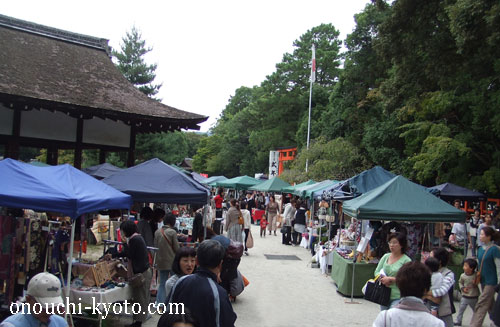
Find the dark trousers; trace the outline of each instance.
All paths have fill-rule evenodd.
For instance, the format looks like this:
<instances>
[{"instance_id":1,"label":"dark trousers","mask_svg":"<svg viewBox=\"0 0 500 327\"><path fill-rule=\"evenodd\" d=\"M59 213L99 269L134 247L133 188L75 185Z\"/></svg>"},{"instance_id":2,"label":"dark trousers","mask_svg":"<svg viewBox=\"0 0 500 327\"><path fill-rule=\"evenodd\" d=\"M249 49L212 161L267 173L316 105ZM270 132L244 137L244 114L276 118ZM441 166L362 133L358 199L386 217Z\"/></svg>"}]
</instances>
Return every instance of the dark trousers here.
<instances>
[{"instance_id":1,"label":"dark trousers","mask_svg":"<svg viewBox=\"0 0 500 327\"><path fill-rule=\"evenodd\" d=\"M216 219L213 223L213 229L216 234L219 235L221 234L221 226L222 228L221 221L223 220Z\"/></svg>"},{"instance_id":2,"label":"dark trousers","mask_svg":"<svg viewBox=\"0 0 500 327\"><path fill-rule=\"evenodd\" d=\"M245 251L248 251L247 245L247 241L249 234L250 229L244 229L245 237L244 241Z\"/></svg>"},{"instance_id":3,"label":"dark trousers","mask_svg":"<svg viewBox=\"0 0 500 327\"><path fill-rule=\"evenodd\" d=\"M282 244L289 245L291 242L291 226L284 226L283 229L284 229L284 233L282 233Z\"/></svg>"},{"instance_id":4,"label":"dark trousers","mask_svg":"<svg viewBox=\"0 0 500 327\"><path fill-rule=\"evenodd\" d=\"M298 245L301 243L302 237L302 233L301 233L294 231L293 230L292 237L292 243Z\"/></svg>"}]
</instances>

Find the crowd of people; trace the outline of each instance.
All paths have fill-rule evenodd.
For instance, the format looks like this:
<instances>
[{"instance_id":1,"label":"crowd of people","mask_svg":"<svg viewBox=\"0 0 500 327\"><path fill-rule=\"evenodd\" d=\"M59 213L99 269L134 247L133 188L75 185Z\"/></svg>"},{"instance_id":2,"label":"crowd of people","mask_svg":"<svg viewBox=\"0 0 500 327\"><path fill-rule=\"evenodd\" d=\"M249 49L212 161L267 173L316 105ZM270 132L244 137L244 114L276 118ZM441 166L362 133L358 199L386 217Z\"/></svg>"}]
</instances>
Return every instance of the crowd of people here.
<instances>
[{"instance_id":1,"label":"crowd of people","mask_svg":"<svg viewBox=\"0 0 500 327\"><path fill-rule=\"evenodd\" d=\"M182 246L187 236L176 229L176 215L159 208L142 207L138 223L127 219L120 224L120 232L125 242L120 251L111 251L105 258L126 257L133 302L145 309L149 304L151 283L154 279L158 285L155 304L184 303L186 314L173 314L167 311L158 321L158 327L185 326L234 326L237 317L231 304L244 289L244 279L238 268L242 255L249 255L252 221L261 226L261 237L277 235L276 231L280 228L282 245L298 245L306 229L307 209L306 203L297 198L283 197L278 202L274 195L252 192L228 197L221 188L212 199L213 215L209 214L210 220L204 220L201 207L193 206L194 222L189 246ZM463 273L457 277L448 267L450 256L448 250L442 247L432 249L430 256L421 262L412 260L407 254L408 239L405 233L399 232L390 233L387 238L388 252L381 257L375 270L375 276L380 275L380 282L390 289L389 303L382 306L372 326L461 326L465 310L470 307L473 312L470 326L480 327L489 312L493 327L500 322L500 312L494 312L495 294L500 290L500 249L494 242L500 242L500 234L496 229L489 213L481 217L478 210L464 223L455 223L451 227L448 239L450 244L470 250L470 255L463 262ZM25 301L29 303L62 303L59 278L45 272L30 280ZM43 312L36 314L11 316L1 323L0 327L25 326L36 320L48 326L67 326L66 321L58 316ZM143 311L133 315L133 326L141 326L148 317L148 313ZM456 282L461 293L460 305L457 313L454 306L453 293ZM148 246L156 247L156 277L152 268L152 254ZM265 211L259 220L253 218L253 208ZM50 291L46 294L39 290L45 287Z\"/></svg>"},{"instance_id":2,"label":"crowd of people","mask_svg":"<svg viewBox=\"0 0 500 327\"><path fill-rule=\"evenodd\" d=\"M500 289L500 249L495 243L500 241L500 233L490 226L483 226L478 234L481 245L477 250L477 259L471 256L463 261L463 273L458 277L458 282L461 298L458 312L454 321L453 315L456 311L453 302L453 292L456 281L455 275L448 267L450 254L448 250L442 247L433 249L424 264L413 261L404 254L407 242L406 237L403 233L393 233L389 235L388 240L390 252L384 255L379 262L375 271L375 275L380 275L382 284L390 288L390 301L388 306L381 306L381 312L377 317L373 325L378 326L455 326L461 326L465 310L470 307L473 312L470 327L481 327L488 312L493 326L497 326L500 321L500 312L494 313L495 295ZM425 311L429 315L423 315L421 311Z\"/></svg>"}]
</instances>

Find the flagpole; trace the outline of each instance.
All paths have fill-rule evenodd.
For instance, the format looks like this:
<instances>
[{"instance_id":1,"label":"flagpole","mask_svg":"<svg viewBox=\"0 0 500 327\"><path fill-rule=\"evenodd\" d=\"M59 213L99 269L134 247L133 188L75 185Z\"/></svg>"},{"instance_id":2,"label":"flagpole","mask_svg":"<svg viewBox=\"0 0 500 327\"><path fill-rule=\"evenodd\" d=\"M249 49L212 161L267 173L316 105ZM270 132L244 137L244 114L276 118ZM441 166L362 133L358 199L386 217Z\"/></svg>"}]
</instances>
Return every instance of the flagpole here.
<instances>
[{"instance_id":1,"label":"flagpole","mask_svg":"<svg viewBox=\"0 0 500 327\"><path fill-rule=\"evenodd\" d=\"M311 111L312 95L312 91L313 83L315 79L315 70L316 66L315 57L315 48L313 43L312 48L312 62L311 69L310 90L309 103L308 122L307 143L307 150L309 150L310 140L311 116ZM306 158L306 164L305 168L306 174L308 171L308 158Z\"/></svg>"}]
</instances>

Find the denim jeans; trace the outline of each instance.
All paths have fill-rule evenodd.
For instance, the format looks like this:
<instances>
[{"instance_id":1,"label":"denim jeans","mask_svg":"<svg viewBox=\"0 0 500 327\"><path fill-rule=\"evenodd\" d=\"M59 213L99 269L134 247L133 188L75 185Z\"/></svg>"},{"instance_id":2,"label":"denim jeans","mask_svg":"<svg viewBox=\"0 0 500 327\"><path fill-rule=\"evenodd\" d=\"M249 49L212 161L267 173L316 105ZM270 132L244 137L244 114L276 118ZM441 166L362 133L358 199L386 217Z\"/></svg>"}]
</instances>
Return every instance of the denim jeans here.
<instances>
[{"instance_id":1,"label":"denim jeans","mask_svg":"<svg viewBox=\"0 0 500 327\"><path fill-rule=\"evenodd\" d=\"M475 257L476 257L477 241L477 237L475 236L471 236L471 248L472 256Z\"/></svg>"},{"instance_id":2,"label":"denim jeans","mask_svg":"<svg viewBox=\"0 0 500 327\"><path fill-rule=\"evenodd\" d=\"M165 303L167 294L166 293L165 285L167 280L169 276L170 270L158 270L159 274L159 279L157 291L156 300L156 304Z\"/></svg>"}]
</instances>

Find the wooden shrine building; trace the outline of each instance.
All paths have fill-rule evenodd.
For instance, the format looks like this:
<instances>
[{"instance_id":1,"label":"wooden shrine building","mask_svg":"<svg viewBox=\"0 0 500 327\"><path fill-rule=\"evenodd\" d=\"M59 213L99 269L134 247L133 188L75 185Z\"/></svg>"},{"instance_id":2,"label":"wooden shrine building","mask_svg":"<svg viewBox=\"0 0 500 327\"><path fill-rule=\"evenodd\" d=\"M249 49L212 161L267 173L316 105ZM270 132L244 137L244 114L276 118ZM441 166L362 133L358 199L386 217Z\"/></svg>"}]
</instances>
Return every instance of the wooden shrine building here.
<instances>
[{"instance_id":1,"label":"wooden shrine building","mask_svg":"<svg viewBox=\"0 0 500 327\"><path fill-rule=\"evenodd\" d=\"M58 149L74 149L75 154L74 167L81 168L83 149L100 149L100 162L104 162L106 151L128 151L128 166L134 165L135 138L137 134L175 131L183 129L199 130L199 124L206 121L208 117L176 109L149 98L128 82L112 62L108 40L74 33L0 15L0 148L4 147L4 156L18 159L20 147L47 148L47 164L57 164Z\"/></svg>"}]
</instances>

